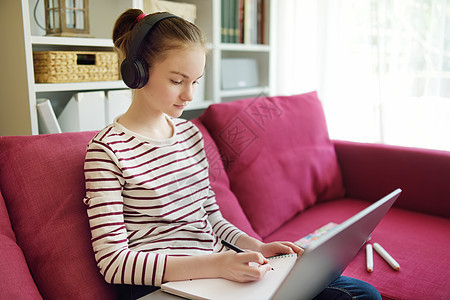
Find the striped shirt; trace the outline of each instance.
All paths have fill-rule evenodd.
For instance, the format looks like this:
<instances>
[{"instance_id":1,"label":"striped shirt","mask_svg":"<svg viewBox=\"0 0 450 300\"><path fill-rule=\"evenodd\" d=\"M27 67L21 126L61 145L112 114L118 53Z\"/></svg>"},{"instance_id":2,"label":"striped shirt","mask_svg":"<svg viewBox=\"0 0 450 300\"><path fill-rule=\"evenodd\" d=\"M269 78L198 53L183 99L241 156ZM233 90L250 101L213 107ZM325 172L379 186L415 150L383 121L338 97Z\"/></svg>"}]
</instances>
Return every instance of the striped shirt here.
<instances>
[{"instance_id":1,"label":"striped shirt","mask_svg":"<svg viewBox=\"0 0 450 300\"><path fill-rule=\"evenodd\" d=\"M225 250L219 242L221 238L233 243L244 233L223 218L216 203L214 193L210 187L208 175L208 165L203 146L203 138L198 128L189 121L168 118L174 130L173 136L166 140L153 140L132 132L116 122L99 132L89 143L85 161L86 196L83 201L88 207L87 211L91 230L93 248L98 267L107 282L115 284L127 284L160 286L163 280L167 255L199 255L220 252Z\"/></svg>"}]
</instances>

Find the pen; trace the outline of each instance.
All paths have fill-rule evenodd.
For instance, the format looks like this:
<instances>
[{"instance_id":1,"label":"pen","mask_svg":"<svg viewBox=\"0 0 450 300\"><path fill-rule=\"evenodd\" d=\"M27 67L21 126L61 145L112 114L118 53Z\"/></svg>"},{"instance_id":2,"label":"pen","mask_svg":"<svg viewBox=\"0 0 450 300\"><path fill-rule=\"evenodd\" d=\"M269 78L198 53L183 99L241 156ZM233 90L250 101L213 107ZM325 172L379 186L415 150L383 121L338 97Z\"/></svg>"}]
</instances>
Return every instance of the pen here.
<instances>
[{"instance_id":1,"label":"pen","mask_svg":"<svg viewBox=\"0 0 450 300\"><path fill-rule=\"evenodd\" d=\"M368 272L372 272L373 270L373 249L371 244L367 244L366 247L366 268Z\"/></svg>"},{"instance_id":2,"label":"pen","mask_svg":"<svg viewBox=\"0 0 450 300\"><path fill-rule=\"evenodd\" d=\"M395 270L400 270L400 266L399 265L395 260L380 244L374 242L373 247L378 254Z\"/></svg>"},{"instance_id":3,"label":"pen","mask_svg":"<svg viewBox=\"0 0 450 300\"><path fill-rule=\"evenodd\" d=\"M238 253L245 252L245 251L238 247L224 240L221 240L221 243L228 248L232 250L233 250Z\"/></svg>"},{"instance_id":4,"label":"pen","mask_svg":"<svg viewBox=\"0 0 450 300\"><path fill-rule=\"evenodd\" d=\"M221 243L228 248L238 253L240 253L245 252L245 251L235 245L232 244L224 240L221 240ZM273 266L272 269L273 270L274 270Z\"/></svg>"}]
</instances>

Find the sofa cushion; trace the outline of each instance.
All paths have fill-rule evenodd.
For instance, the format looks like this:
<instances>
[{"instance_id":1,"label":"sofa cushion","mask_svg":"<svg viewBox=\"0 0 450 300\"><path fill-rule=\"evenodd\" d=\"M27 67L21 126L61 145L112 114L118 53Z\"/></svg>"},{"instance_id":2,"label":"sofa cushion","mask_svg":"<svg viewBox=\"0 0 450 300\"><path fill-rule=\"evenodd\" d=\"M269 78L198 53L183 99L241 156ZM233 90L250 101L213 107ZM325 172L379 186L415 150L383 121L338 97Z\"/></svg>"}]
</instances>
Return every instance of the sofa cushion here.
<instances>
[{"instance_id":1,"label":"sofa cushion","mask_svg":"<svg viewBox=\"0 0 450 300\"><path fill-rule=\"evenodd\" d=\"M9 217L1 192L0 193L0 282L2 283L2 287L0 290L0 299L42 299L35 285L30 273L22 251L16 243L16 239L13 230L12 230Z\"/></svg>"},{"instance_id":2,"label":"sofa cushion","mask_svg":"<svg viewBox=\"0 0 450 300\"><path fill-rule=\"evenodd\" d=\"M0 180L1 188L18 243L22 250L37 286L44 299L106 299L114 297L115 289L106 283L97 268L90 240L91 236L85 207L82 201L85 192L83 168L86 146L94 132L15 137L0 137Z\"/></svg>"},{"instance_id":3,"label":"sofa cushion","mask_svg":"<svg viewBox=\"0 0 450 300\"><path fill-rule=\"evenodd\" d=\"M202 123L197 119L191 120L199 129L202 133L204 142L204 146L209 165L209 171L210 185L216 196L216 200L224 217L234 225L251 236L261 240L261 238L253 229L242 209L236 197L230 189L229 179L224 167L219 151L214 141Z\"/></svg>"},{"instance_id":4,"label":"sofa cushion","mask_svg":"<svg viewBox=\"0 0 450 300\"><path fill-rule=\"evenodd\" d=\"M279 97L260 97L212 105L199 117L212 136L223 155L226 170L229 176L231 188L256 232L264 238L298 213L311 206L316 202L341 197L344 193L342 180L333 145L329 138L322 106L315 91L307 94Z\"/></svg>"},{"instance_id":5,"label":"sofa cushion","mask_svg":"<svg viewBox=\"0 0 450 300\"><path fill-rule=\"evenodd\" d=\"M374 270L371 274L366 271L365 264L365 248L363 247L345 270L343 275L360 279L369 283L376 287L385 299L447 299L450 294L450 253L447 248L450 243L450 235L445 233L450 232L450 219L415 212L393 207L383 218L372 234L370 243L378 242L393 256L400 265L400 271L394 271L379 255L374 252ZM282 240L295 241L329 222L341 223L348 218L370 205L369 202L348 198L319 203L296 216L263 241L267 242Z\"/></svg>"},{"instance_id":6,"label":"sofa cushion","mask_svg":"<svg viewBox=\"0 0 450 300\"><path fill-rule=\"evenodd\" d=\"M364 208L371 204L370 202L352 199L344 199L346 198L318 203L293 217L293 218L284 224L276 231L264 238L264 242L270 242L282 240L292 241L296 241L330 222L341 223Z\"/></svg>"}]
</instances>

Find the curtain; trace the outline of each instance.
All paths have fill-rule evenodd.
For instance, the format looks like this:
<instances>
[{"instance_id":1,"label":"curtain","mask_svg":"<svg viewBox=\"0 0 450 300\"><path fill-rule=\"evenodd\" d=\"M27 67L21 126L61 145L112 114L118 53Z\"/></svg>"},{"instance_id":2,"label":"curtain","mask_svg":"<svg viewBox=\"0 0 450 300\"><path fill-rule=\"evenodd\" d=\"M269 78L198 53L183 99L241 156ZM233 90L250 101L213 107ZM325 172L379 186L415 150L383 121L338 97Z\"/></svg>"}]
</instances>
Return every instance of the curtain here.
<instances>
[{"instance_id":1,"label":"curtain","mask_svg":"<svg viewBox=\"0 0 450 300\"><path fill-rule=\"evenodd\" d=\"M315 1L301 0L278 0L276 4L278 25L276 37L277 71L277 94L292 94L317 90L323 104L331 138L367 142L378 142L390 144L446 150L450 150L450 0L319 0Z\"/></svg>"}]
</instances>

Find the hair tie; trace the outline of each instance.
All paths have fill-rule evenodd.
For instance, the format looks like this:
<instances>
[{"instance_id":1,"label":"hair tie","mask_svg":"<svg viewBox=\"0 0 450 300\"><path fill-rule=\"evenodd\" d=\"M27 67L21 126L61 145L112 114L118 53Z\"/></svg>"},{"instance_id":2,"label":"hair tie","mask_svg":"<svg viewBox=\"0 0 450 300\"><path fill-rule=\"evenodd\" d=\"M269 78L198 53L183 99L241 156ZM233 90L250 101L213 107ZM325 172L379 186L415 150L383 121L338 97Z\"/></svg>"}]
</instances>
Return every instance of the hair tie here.
<instances>
[{"instance_id":1,"label":"hair tie","mask_svg":"<svg viewBox=\"0 0 450 300\"><path fill-rule=\"evenodd\" d=\"M135 22L137 23L145 17L147 16L145 15L147 14L143 13L141 14L137 17Z\"/></svg>"}]
</instances>

